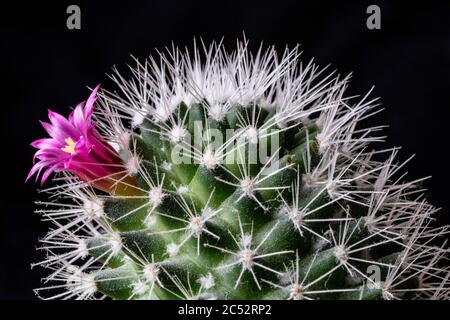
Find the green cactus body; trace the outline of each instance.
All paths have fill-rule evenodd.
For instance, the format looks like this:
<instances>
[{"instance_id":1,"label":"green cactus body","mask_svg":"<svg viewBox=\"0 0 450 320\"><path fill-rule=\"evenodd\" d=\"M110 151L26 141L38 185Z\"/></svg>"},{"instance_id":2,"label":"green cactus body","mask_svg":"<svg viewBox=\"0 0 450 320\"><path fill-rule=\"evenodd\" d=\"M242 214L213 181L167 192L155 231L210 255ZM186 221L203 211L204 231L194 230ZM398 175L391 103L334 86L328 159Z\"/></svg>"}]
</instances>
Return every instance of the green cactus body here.
<instances>
[{"instance_id":1,"label":"green cactus body","mask_svg":"<svg viewBox=\"0 0 450 320\"><path fill-rule=\"evenodd\" d=\"M88 184L81 184L69 174L65 174L66 186L56 192L64 201L49 204L41 211L57 225L42 242L50 257L43 263L53 271L47 279L62 282L63 292L52 296L58 298L91 298L104 295L116 299L378 299L443 298L448 295L448 270L438 266L438 260L444 257L446 249L433 243L445 230L428 226L436 209L419 198L415 186L420 181L400 182L393 176L401 166L393 163L397 150L372 151L367 145L383 139L369 135L380 128L358 128L359 121L375 112L377 105L366 97L355 102L342 96L350 78L317 77L323 72L311 63L305 67L298 63L297 49L287 52L279 61L273 48L252 57L245 44L239 44L235 53L228 56L220 45L214 44L206 52L206 61L201 64L198 52L191 57L176 50L171 55L173 62L161 57L163 67L151 60L134 68L134 81L127 81L118 74L113 76L123 95L102 91L97 106L97 116L104 139L116 145L130 175L136 179L138 185L133 195L111 195L98 192ZM374 155L390 153L387 161L374 160ZM124 124L123 118L130 120L131 128ZM37 290L61 289L49 286Z\"/></svg>"}]
</instances>

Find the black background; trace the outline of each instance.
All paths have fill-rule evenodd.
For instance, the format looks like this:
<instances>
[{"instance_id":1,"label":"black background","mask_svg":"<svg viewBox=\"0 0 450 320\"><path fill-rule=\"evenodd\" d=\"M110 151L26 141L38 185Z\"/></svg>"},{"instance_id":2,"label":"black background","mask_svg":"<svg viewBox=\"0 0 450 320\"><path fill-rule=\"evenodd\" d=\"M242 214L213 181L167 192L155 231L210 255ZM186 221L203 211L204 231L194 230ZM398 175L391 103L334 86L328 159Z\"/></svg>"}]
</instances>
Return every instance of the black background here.
<instances>
[{"instance_id":1,"label":"black background","mask_svg":"<svg viewBox=\"0 0 450 320\"><path fill-rule=\"evenodd\" d=\"M0 299L34 299L32 288L38 287L44 271L38 268L31 270L30 264L42 258L36 249L38 237L45 235L46 226L33 211L37 185L23 182L31 166L33 150L28 144L44 134L37 120L46 119L47 107L67 115L71 106L86 98L89 93L85 86L92 87L98 83L111 87L105 75L113 65L122 66L131 62L130 54L142 58L173 41L180 46L191 44L194 36L201 36L206 40L219 39L224 36L226 46L232 48L237 37L242 38L243 31L256 48L263 39L266 44L274 44L282 51L286 45L302 44L305 60L314 57L320 65L330 64L342 74L354 72L350 93L364 93L375 85L374 96L379 96L386 110L372 119L374 123L391 125L386 130L388 146L403 146L401 157L405 159L412 154L418 154L407 167L411 178L433 175L424 185L429 191L429 198L432 203L442 208L439 223L450 223L448 212L450 175L448 168L450 88L450 2L362 1L237 1L128 1L108 1L52 1L30 4L18 1L8 5L0 4L1 110L0 184L1 188L0 217ZM80 4L82 15L82 30L67 30L66 25L66 9L69 4ZM366 7L375 3L381 7L382 30L367 30L366 25Z\"/></svg>"}]
</instances>

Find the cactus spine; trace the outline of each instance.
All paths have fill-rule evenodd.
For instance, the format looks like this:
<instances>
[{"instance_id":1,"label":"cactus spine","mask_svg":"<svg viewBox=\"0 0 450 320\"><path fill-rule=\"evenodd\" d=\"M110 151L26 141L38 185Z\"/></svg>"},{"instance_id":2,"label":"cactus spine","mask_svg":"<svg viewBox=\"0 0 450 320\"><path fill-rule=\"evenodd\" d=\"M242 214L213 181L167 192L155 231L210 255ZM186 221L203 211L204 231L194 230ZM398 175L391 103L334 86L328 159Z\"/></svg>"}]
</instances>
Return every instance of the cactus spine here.
<instances>
[{"instance_id":1,"label":"cactus spine","mask_svg":"<svg viewBox=\"0 0 450 320\"><path fill-rule=\"evenodd\" d=\"M41 297L90 299L105 296L117 299L440 299L449 297L449 271L441 262L449 250L439 244L439 239L448 229L430 226L437 209L424 201L418 180L409 182L399 172L403 165L396 162L397 149L371 150L371 143L384 141L382 137L372 135L382 127L364 128L362 120L379 111L376 99L344 97L350 77L340 78L311 63L300 63L298 47L287 51L279 58L274 48L260 49L255 56L248 51L247 44L238 42L237 49L229 55L220 43L184 52L174 49L144 62L137 61L129 81L116 71L111 77L120 89L116 92L100 91L95 111L100 134L121 155L127 175L136 181L128 194L104 193L66 171L59 175L59 185L50 189L51 200L43 202L39 212L54 225L42 242L48 258L40 264L51 269L45 286L36 290Z\"/></svg>"}]
</instances>

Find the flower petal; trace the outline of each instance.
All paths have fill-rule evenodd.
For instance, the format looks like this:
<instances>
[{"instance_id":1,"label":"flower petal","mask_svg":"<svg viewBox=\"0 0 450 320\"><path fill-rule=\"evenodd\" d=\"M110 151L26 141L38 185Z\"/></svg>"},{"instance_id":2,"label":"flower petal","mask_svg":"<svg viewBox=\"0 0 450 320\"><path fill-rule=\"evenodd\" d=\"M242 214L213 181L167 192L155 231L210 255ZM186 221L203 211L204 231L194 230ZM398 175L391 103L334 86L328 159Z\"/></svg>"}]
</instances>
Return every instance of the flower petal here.
<instances>
[{"instance_id":1,"label":"flower petal","mask_svg":"<svg viewBox=\"0 0 450 320\"><path fill-rule=\"evenodd\" d=\"M100 85L99 83L92 91L89 97L86 102L84 110L85 119L90 119L91 115L92 116L94 105L97 99L97 93L99 89Z\"/></svg>"}]
</instances>

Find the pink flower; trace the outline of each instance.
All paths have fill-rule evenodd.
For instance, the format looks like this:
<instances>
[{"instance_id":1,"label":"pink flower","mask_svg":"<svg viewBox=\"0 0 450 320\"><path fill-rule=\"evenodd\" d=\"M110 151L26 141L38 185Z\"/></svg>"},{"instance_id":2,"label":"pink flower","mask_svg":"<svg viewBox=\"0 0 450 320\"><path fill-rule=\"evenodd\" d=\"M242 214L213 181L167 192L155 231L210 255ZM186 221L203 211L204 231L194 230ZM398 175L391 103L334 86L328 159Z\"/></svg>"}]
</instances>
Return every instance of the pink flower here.
<instances>
[{"instance_id":1,"label":"pink flower","mask_svg":"<svg viewBox=\"0 0 450 320\"><path fill-rule=\"evenodd\" d=\"M48 115L50 122L40 122L51 138L45 138L34 141L31 145L38 149L33 158L34 164L26 179L27 180L36 173L36 182L42 171L41 186L52 172L67 171L72 173L95 188L118 195L128 195L136 192L134 177L129 176L119 155L99 134L92 119L91 120L99 84L92 92L87 101L78 104L68 119L59 114L49 110Z\"/></svg>"}]
</instances>

